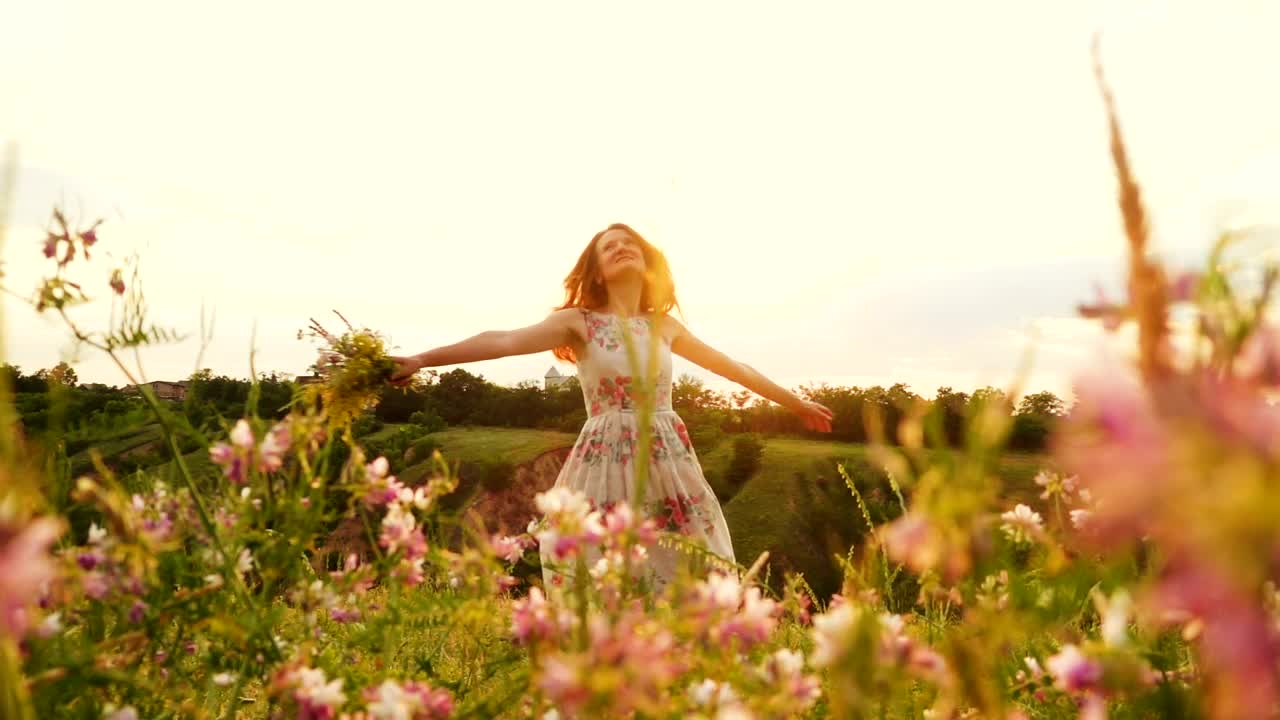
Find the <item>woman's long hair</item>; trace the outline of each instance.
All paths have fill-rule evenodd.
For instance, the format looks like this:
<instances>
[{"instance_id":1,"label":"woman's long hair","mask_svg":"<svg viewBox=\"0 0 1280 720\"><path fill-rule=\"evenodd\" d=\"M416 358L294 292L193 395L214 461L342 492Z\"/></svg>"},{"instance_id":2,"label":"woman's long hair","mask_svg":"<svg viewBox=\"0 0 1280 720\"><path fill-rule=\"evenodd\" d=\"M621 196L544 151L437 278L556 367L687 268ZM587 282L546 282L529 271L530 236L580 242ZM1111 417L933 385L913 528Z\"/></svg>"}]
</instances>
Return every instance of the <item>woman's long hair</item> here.
<instances>
[{"instance_id":1,"label":"woman's long hair","mask_svg":"<svg viewBox=\"0 0 1280 720\"><path fill-rule=\"evenodd\" d=\"M664 254L628 225L621 223L613 223L593 237L581 254L573 269L564 280L565 302L556 309L579 308L595 310L608 307L608 294L596 251L597 244L603 235L612 230L622 230L631 236L641 249L646 268L639 310L644 313L657 313L663 316L678 306L670 266ZM572 347L564 346L552 350L555 358L572 363L577 362Z\"/></svg>"}]
</instances>

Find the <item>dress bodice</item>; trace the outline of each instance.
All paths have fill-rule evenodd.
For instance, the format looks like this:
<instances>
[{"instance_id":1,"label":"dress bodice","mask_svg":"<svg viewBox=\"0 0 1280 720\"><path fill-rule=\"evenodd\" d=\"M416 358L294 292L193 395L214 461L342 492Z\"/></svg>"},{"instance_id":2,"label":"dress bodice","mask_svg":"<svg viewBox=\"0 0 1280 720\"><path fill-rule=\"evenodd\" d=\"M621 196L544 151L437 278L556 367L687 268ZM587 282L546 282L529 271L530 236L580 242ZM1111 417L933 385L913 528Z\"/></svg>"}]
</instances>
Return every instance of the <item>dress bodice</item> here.
<instances>
[{"instance_id":1,"label":"dress bodice","mask_svg":"<svg viewBox=\"0 0 1280 720\"><path fill-rule=\"evenodd\" d=\"M584 311L587 331L585 349L578 361L578 374L588 415L593 418L611 412L633 412L640 404L640 388L647 376L646 372L652 330L651 319L648 315L625 318L609 313ZM655 412L671 411L671 382L672 366L669 340L662 335L658 339L658 357L654 404ZM632 366L624 335L630 331L637 367Z\"/></svg>"}]
</instances>

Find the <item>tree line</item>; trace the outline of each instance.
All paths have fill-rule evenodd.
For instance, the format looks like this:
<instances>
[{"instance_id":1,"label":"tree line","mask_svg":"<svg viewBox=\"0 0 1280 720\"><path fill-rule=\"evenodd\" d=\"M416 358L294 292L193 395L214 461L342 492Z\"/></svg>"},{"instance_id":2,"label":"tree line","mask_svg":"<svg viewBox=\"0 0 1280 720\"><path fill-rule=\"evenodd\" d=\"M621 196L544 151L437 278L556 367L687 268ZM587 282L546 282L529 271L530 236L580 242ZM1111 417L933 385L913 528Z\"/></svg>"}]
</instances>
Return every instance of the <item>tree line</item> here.
<instances>
[{"instance_id":1,"label":"tree line","mask_svg":"<svg viewBox=\"0 0 1280 720\"><path fill-rule=\"evenodd\" d=\"M815 437L858 443L879 439L895 443L904 421L914 421L937 442L961 446L967 418L982 407L996 406L1011 417L1010 444L1015 450L1042 451L1054 424L1070 411L1063 400L1048 391L1025 395L1015 402L999 389L989 387L966 393L942 386L928 401L900 382L888 387L810 385L797 390L805 398L827 405L834 413L832 434ZM577 378L548 389L533 381L505 387L461 368L439 374L417 391L387 387L372 416L383 423L415 423L429 430L466 425L538 428L577 433L587 417ZM686 422L696 447L713 448L727 435L745 433L811 435L790 412L745 390L725 393L710 389L701 379L683 374L672 385L672 404ZM0 366L17 398L25 428L38 432L48 426L52 398L60 398L63 418L81 418L128 409L130 397L120 388L79 384L73 369L64 364L28 375L13 365ZM217 375L207 368L187 378L186 398L178 404L195 427L209 427L246 414L252 385L248 379ZM284 417L297 387L293 381L277 374L258 378L257 412L264 417Z\"/></svg>"}]
</instances>

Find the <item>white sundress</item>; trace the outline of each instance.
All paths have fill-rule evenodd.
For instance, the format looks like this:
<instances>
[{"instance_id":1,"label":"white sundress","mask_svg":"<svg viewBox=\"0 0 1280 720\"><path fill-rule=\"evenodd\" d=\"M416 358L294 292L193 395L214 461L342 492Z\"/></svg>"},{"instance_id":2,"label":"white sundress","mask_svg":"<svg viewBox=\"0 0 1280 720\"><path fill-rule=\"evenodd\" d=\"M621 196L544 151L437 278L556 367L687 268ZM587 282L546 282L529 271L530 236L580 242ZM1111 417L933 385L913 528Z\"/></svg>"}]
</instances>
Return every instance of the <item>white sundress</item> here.
<instances>
[{"instance_id":1,"label":"white sundress","mask_svg":"<svg viewBox=\"0 0 1280 720\"><path fill-rule=\"evenodd\" d=\"M634 396L635 383L643 380L649 345L650 319L647 315L624 319L612 314L584 310L587 332L585 348L576 361L588 417L554 485L580 491L599 509L631 499L635 480L635 455L638 449L638 402ZM733 547L720 504L705 478L685 425L671 405L672 360L669 339L660 339L651 434L650 463L643 510L663 531L680 533L727 560L734 561ZM661 587L674 576L679 564L679 550L652 547L649 563L655 585ZM545 585L550 588L564 584L566 578L550 567L555 561L546 547L541 549ZM628 323L640 367L633 373L623 336L623 323Z\"/></svg>"}]
</instances>

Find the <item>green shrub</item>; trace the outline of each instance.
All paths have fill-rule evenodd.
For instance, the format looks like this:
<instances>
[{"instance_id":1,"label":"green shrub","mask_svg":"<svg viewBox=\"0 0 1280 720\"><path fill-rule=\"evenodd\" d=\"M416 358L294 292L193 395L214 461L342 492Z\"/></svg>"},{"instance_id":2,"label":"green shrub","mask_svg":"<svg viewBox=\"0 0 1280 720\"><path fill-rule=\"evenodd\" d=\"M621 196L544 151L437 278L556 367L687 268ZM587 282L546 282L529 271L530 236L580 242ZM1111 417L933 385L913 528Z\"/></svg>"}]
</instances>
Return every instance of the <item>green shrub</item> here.
<instances>
[{"instance_id":1,"label":"green shrub","mask_svg":"<svg viewBox=\"0 0 1280 720\"><path fill-rule=\"evenodd\" d=\"M724 441L726 434L719 426L711 423L686 423L691 443L697 453L706 453L712 451Z\"/></svg>"},{"instance_id":2,"label":"green shrub","mask_svg":"<svg viewBox=\"0 0 1280 720\"><path fill-rule=\"evenodd\" d=\"M383 421L370 414L359 416L352 424L351 428L352 436L356 438L360 438L379 431L386 426Z\"/></svg>"},{"instance_id":3,"label":"green shrub","mask_svg":"<svg viewBox=\"0 0 1280 720\"><path fill-rule=\"evenodd\" d=\"M430 458L435 450L440 449L440 445L434 438L428 437L422 437L413 442L405 452L404 457L405 464L409 465L423 462Z\"/></svg>"},{"instance_id":4,"label":"green shrub","mask_svg":"<svg viewBox=\"0 0 1280 720\"><path fill-rule=\"evenodd\" d=\"M421 427L421 432L427 434L437 432L444 430L447 426L444 420L438 415L432 412L424 411L413 412L409 417L409 422L413 424Z\"/></svg>"},{"instance_id":5,"label":"green shrub","mask_svg":"<svg viewBox=\"0 0 1280 720\"><path fill-rule=\"evenodd\" d=\"M733 454L726 475L727 484L734 487L740 487L759 469L763 450L763 443L757 434L744 434L735 438L733 442Z\"/></svg>"}]
</instances>

